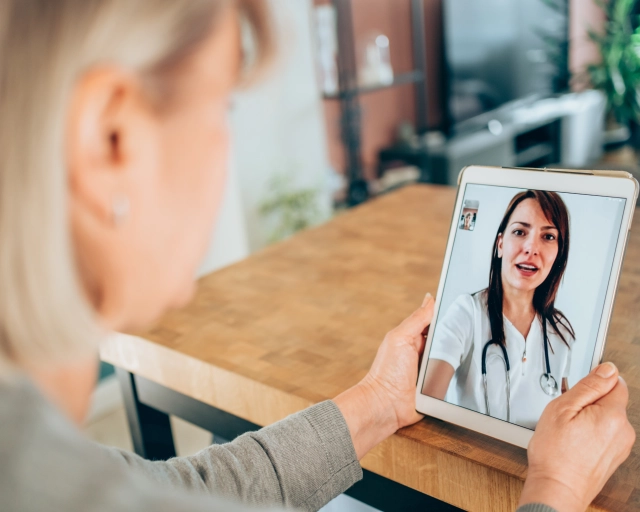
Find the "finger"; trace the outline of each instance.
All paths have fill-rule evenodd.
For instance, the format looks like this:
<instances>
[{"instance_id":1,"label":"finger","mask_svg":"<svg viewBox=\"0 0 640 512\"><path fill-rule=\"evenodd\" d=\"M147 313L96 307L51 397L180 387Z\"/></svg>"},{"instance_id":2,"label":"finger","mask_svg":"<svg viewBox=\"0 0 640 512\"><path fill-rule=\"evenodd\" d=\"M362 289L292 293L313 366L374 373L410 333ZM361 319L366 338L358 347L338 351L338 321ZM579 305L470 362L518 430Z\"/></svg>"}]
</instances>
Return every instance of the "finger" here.
<instances>
[{"instance_id":1,"label":"finger","mask_svg":"<svg viewBox=\"0 0 640 512\"><path fill-rule=\"evenodd\" d=\"M581 380L561 397L564 402L569 404L573 408L578 411L587 406L592 404L606 395L615 387L618 381L618 371L613 363L608 362L602 364L597 367L588 375Z\"/></svg>"},{"instance_id":2,"label":"finger","mask_svg":"<svg viewBox=\"0 0 640 512\"><path fill-rule=\"evenodd\" d=\"M431 322L433 316L434 300L432 296L428 293L425 297L421 306L400 324L399 329L406 334L414 336L421 335L425 329Z\"/></svg>"},{"instance_id":3,"label":"finger","mask_svg":"<svg viewBox=\"0 0 640 512\"><path fill-rule=\"evenodd\" d=\"M607 394L595 402L597 404L609 409L620 408L626 410L629 398L629 392L625 381L619 376L616 384L612 390Z\"/></svg>"},{"instance_id":4,"label":"finger","mask_svg":"<svg viewBox=\"0 0 640 512\"><path fill-rule=\"evenodd\" d=\"M418 361L418 368L420 368L422 364L422 361L426 344L426 339L428 334L429 326L427 326L423 331L420 336L418 340L419 345L417 346L419 356Z\"/></svg>"}]
</instances>

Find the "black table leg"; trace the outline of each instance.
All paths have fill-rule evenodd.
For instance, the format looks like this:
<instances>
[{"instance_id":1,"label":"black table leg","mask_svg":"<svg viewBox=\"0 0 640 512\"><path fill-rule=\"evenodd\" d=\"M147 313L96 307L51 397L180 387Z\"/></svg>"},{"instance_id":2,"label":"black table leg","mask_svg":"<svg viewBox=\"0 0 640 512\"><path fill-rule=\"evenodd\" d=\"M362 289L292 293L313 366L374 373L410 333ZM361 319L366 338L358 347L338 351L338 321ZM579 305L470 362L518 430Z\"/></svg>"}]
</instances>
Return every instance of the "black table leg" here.
<instances>
[{"instance_id":1,"label":"black table leg","mask_svg":"<svg viewBox=\"0 0 640 512\"><path fill-rule=\"evenodd\" d=\"M401 510L405 512L461 512L459 508L417 491L367 470L363 468L363 479L355 484L344 493L353 498L381 511L388 511Z\"/></svg>"},{"instance_id":2,"label":"black table leg","mask_svg":"<svg viewBox=\"0 0 640 512\"><path fill-rule=\"evenodd\" d=\"M165 460L176 456L174 442L168 414L141 403L138 397L135 376L131 373L116 366L116 372L123 395L131 435L135 452L146 459L155 460Z\"/></svg>"}]
</instances>

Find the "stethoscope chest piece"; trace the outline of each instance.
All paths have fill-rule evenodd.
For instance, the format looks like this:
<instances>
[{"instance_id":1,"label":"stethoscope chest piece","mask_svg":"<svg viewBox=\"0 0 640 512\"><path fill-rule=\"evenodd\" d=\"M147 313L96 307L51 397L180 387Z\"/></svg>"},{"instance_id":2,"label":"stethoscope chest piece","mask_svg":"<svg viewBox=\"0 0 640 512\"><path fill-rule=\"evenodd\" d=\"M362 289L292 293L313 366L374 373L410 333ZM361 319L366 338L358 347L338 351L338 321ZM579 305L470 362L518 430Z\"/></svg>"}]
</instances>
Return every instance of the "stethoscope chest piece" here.
<instances>
[{"instance_id":1,"label":"stethoscope chest piece","mask_svg":"<svg viewBox=\"0 0 640 512\"><path fill-rule=\"evenodd\" d=\"M558 385L556 379L549 373L543 373L540 378L540 385L545 394L552 396L556 396L558 393Z\"/></svg>"}]
</instances>

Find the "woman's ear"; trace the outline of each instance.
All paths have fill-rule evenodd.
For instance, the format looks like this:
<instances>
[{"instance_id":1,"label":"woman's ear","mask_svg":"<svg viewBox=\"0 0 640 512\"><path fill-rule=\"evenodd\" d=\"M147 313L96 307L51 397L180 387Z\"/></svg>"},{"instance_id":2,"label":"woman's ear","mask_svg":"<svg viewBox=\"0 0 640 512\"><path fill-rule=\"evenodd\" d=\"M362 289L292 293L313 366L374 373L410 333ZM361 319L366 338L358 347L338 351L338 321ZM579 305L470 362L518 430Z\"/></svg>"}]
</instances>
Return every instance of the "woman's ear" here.
<instances>
[{"instance_id":1,"label":"woman's ear","mask_svg":"<svg viewBox=\"0 0 640 512\"><path fill-rule=\"evenodd\" d=\"M502 233L499 233L498 235L497 250L497 256L498 258L502 258L503 254L503 237Z\"/></svg>"},{"instance_id":2,"label":"woman's ear","mask_svg":"<svg viewBox=\"0 0 640 512\"><path fill-rule=\"evenodd\" d=\"M123 211L122 205L130 202L131 188L135 181L136 162L150 143L148 128L150 124L150 109L145 103L139 82L133 76L121 69L112 66L92 70L79 79L74 90L68 114L66 148L71 200L92 223L116 224Z\"/></svg>"}]
</instances>

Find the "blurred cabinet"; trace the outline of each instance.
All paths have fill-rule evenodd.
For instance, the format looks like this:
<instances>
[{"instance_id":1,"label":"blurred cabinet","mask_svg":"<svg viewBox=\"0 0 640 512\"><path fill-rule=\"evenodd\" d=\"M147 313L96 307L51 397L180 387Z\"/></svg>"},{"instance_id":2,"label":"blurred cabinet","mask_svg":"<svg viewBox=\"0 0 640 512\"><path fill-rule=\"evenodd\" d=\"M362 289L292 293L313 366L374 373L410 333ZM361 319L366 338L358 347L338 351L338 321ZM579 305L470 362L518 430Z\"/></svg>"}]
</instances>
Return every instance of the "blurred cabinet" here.
<instances>
[{"instance_id":1,"label":"blurred cabinet","mask_svg":"<svg viewBox=\"0 0 640 512\"><path fill-rule=\"evenodd\" d=\"M457 184L458 173L466 166L473 165L481 165L515 167L515 155L513 149L513 138L511 134L492 135L487 129L467 136L452 139L442 146L430 149L431 157L431 171L438 176L442 176L445 183L453 185Z\"/></svg>"},{"instance_id":2,"label":"blurred cabinet","mask_svg":"<svg viewBox=\"0 0 640 512\"><path fill-rule=\"evenodd\" d=\"M441 144L424 148L430 156L430 170L435 178L433 182L445 182L454 186L461 169L469 165L481 165L511 167L587 167L599 159L602 154L603 130L606 101L599 91L587 91L541 100L505 114L503 118L492 120L485 129L453 137Z\"/></svg>"}]
</instances>

